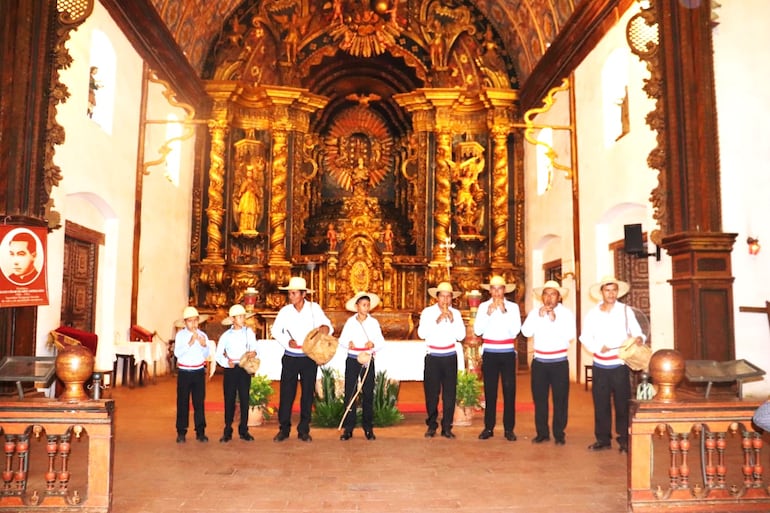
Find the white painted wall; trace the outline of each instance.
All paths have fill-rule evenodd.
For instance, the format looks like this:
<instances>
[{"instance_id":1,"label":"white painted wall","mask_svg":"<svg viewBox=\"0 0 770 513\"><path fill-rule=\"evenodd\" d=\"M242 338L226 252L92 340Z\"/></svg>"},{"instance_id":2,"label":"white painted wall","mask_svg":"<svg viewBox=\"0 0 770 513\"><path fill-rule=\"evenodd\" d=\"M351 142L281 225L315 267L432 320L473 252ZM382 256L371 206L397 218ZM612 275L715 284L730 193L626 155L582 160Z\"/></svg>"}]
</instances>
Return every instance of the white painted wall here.
<instances>
[{"instance_id":1,"label":"white painted wall","mask_svg":"<svg viewBox=\"0 0 770 513\"><path fill-rule=\"evenodd\" d=\"M61 72L61 80L67 87L71 96L66 103L59 105L57 120L66 130L66 142L56 148L55 161L62 169L63 180L51 193L57 209L62 215L62 225L68 220L104 234L105 242L99 253L98 283L96 293L97 310L95 331L99 337L98 370L112 368L112 344L117 339L127 339L131 315L132 253L135 236L135 195L141 92L142 61L100 4L96 1L93 14L71 37L67 45L73 62L70 68ZM178 188L172 187L160 171L145 177L140 255L138 323L167 337L171 334L171 325L187 302L187 293L191 207L192 141L183 146L184 159L182 185ZM86 116L91 42L94 29L107 33L117 56L114 115L111 135ZM62 227L49 235L48 281L51 304L38 310L38 354L46 354L45 342L48 331L60 325L64 232ZM159 86L150 91L151 116L165 118L167 112L174 111L161 96ZM155 158L153 149L161 146L162 138L153 132L148 139L148 158Z\"/></svg>"},{"instance_id":2,"label":"white painted wall","mask_svg":"<svg viewBox=\"0 0 770 513\"><path fill-rule=\"evenodd\" d=\"M739 306L764 306L770 295L767 286L770 282L770 201L770 174L766 167L770 161L770 146L767 142L767 135L770 131L770 97L766 88L770 75L763 49L770 45L770 33L767 29L766 19L770 13L770 3L763 0L723 1L717 10L718 24L714 31L715 82L718 110L721 175L723 231L738 234L732 258L736 352L736 359L744 358L770 373L770 332L767 315L739 312ZM766 376L763 381L745 384L743 392L748 395L767 397L770 393L770 380ZM757 256L748 255L746 240L749 235L758 238L764 247Z\"/></svg>"}]
</instances>

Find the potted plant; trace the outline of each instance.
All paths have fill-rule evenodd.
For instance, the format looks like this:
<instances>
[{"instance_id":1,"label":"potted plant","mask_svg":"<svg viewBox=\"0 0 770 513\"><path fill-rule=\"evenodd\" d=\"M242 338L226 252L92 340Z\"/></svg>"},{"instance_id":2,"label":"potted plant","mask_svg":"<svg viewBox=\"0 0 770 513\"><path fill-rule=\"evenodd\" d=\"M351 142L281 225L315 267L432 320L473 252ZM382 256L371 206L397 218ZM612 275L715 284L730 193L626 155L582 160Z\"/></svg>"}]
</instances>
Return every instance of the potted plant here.
<instances>
[{"instance_id":1,"label":"potted plant","mask_svg":"<svg viewBox=\"0 0 770 513\"><path fill-rule=\"evenodd\" d=\"M249 403L250 409L248 425L253 426L261 425L263 421L269 419L270 413L270 409L268 403L274 392L272 385L272 381L266 376L261 374L257 374L251 378L249 393Z\"/></svg>"},{"instance_id":2,"label":"potted plant","mask_svg":"<svg viewBox=\"0 0 770 513\"><path fill-rule=\"evenodd\" d=\"M459 426L466 425L471 425L473 413L473 409L480 406L480 401L482 393L482 387L481 382L478 377L474 372L465 370L458 371L457 380L456 402L455 417L453 423Z\"/></svg>"}]
</instances>

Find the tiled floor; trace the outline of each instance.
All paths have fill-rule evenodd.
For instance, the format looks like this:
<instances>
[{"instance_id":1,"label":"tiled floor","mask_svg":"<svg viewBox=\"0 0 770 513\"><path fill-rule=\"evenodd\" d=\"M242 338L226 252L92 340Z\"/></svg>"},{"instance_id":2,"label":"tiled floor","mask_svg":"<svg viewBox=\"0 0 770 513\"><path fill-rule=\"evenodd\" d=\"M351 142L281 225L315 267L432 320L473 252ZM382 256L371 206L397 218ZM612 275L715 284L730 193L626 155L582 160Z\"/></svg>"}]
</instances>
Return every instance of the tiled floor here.
<instances>
[{"instance_id":1,"label":"tiled floor","mask_svg":"<svg viewBox=\"0 0 770 513\"><path fill-rule=\"evenodd\" d=\"M271 441L278 428L274 420L251 430L256 440L249 443L237 439L225 445L217 442L223 428L223 415L220 411L207 413L209 443L196 442L192 431L186 444L175 444L175 378L166 376L145 387L114 389L112 395L116 402L116 450L114 472L113 511L117 513L221 513L254 511L277 512L438 512L617 513L626 511L626 456L616 450L592 453L585 448L593 441L593 410L590 393L582 385L572 384L567 445L531 444L534 428L532 411L517 412L517 443L504 440L498 414L498 428L493 439L477 440L483 421L477 416L472 427L455 427L456 440L424 439L424 414L411 413L400 426L376 429L377 441L366 441L358 429L351 441L341 443L337 429L312 428L313 443L299 442L295 432L283 444ZM531 402L528 373L518 374L518 400L523 404ZM421 383L403 384L404 399L422 401ZM209 382L207 400L221 401L221 378L217 375Z\"/></svg>"}]
</instances>

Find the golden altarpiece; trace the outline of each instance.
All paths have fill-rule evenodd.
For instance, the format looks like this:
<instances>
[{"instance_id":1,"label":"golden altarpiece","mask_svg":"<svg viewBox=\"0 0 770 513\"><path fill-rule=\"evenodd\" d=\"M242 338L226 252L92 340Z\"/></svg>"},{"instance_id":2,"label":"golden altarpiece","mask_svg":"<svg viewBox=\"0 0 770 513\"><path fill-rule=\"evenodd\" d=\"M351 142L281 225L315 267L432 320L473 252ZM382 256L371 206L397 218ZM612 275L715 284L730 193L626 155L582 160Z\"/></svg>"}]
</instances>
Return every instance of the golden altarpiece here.
<instances>
[{"instance_id":1,"label":"golden altarpiece","mask_svg":"<svg viewBox=\"0 0 770 513\"><path fill-rule=\"evenodd\" d=\"M241 301L249 288L257 311L268 313L284 305L285 295L278 290L293 275L303 275L332 320L341 325L345 300L361 289L381 295L383 306L377 313L387 337L405 338L413 327L413 318L428 302L427 288L449 278L460 291L478 290L494 272L520 284L523 278L523 194L519 137L514 133L518 86L510 57L498 51L503 45L489 23L470 6L436 1L271 0L244 4L227 22L210 51L203 77L213 103L195 196L191 268L191 302L208 312ZM464 296L458 306L468 309Z\"/></svg>"}]
</instances>

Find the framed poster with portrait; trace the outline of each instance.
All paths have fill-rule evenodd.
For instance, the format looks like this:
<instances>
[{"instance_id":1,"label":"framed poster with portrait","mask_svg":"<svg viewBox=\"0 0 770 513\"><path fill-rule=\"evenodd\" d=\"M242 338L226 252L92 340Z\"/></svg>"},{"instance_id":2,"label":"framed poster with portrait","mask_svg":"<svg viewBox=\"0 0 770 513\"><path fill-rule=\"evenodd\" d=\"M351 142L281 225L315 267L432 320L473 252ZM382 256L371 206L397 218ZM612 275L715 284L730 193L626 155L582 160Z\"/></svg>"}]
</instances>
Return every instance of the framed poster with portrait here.
<instances>
[{"instance_id":1,"label":"framed poster with portrait","mask_svg":"<svg viewBox=\"0 0 770 513\"><path fill-rule=\"evenodd\" d=\"M0 225L0 307L13 307L47 305L48 301L46 263L47 247L47 229L43 227Z\"/></svg>"}]
</instances>

